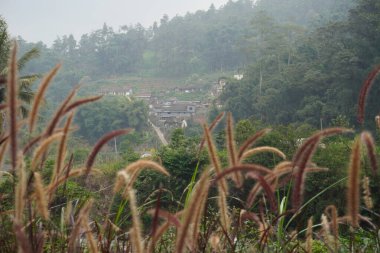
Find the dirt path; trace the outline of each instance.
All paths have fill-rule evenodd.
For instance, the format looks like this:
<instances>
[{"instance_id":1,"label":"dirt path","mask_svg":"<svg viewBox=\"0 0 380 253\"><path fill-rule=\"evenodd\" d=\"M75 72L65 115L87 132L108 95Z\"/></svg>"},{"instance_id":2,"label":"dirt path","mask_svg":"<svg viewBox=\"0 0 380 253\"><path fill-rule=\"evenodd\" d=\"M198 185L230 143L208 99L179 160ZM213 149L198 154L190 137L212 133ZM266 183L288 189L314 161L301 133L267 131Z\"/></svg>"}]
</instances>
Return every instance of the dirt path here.
<instances>
[{"instance_id":1,"label":"dirt path","mask_svg":"<svg viewBox=\"0 0 380 253\"><path fill-rule=\"evenodd\" d=\"M162 131L149 120L149 122L157 134L157 135L164 146L168 145L168 143L163 134Z\"/></svg>"}]
</instances>

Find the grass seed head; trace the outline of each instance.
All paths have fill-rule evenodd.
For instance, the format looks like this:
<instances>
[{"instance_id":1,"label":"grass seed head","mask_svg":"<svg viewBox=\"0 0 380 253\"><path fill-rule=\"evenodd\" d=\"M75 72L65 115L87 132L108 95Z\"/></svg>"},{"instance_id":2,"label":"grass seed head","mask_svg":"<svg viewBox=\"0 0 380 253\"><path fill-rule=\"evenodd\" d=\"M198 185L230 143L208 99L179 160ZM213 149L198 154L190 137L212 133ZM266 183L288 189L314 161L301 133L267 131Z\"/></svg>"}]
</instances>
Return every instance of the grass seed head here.
<instances>
[{"instance_id":1,"label":"grass seed head","mask_svg":"<svg viewBox=\"0 0 380 253\"><path fill-rule=\"evenodd\" d=\"M306 252L308 253L312 253L313 237L313 217L310 217L308 220L308 224L306 234Z\"/></svg>"},{"instance_id":2,"label":"grass seed head","mask_svg":"<svg viewBox=\"0 0 380 253\"><path fill-rule=\"evenodd\" d=\"M362 86L359 94L358 109L357 117L359 123L363 123L364 121L365 108L365 104L369 91L373 84L375 79L380 72L380 65L376 67L368 74L368 75Z\"/></svg>"},{"instance_id":3,"label":"grass seed head","mask_svg":"<svg viewBox=\"0 0 380 253\"><path fill-rule=\"evenodd\" d=\"M350 218L350 222L352 227L356 228L359 226L359 222L360 188L360 149L360 142L359 138L356 138L353 147L351 154L350 160L347 190L347 214Z\"/></svg>"},{"instance_id":4,"label":"grass seed head","mask_svg":"<svg viewBox=\"0 0 380 253\"><path fill-rule=\"evenodd\" d=\"M17 100L18 94L18 87L17 82L18 76L17 61L16 57L17 53L17 44L14 40L13 45L13 49L12 47L9 63L9 67L7 87L7 103L9 110L9 125L10 147L11 159L12 169L14 173L17 169L18 153L17 155L18 150L17 135L18 127L17 121L18 99Z\"/></svg>"},{"instance_id":5,"label":"grass seed head","mask_svg":"<svg viewBox=\"0 0 380 253\"><path fill-rule=\"evenodd\" d=\"M54 77L60 68L62 64L57 64L43 79L34 97L32 108L29 115L29 132L33 132L34 127L36 119L37 119L38 111L40 105L43 99L46 90Z\"/></svg>"},{"instance_id":6,"label":"grass seed head","mask_svg":"<svg viewBox=\"0 0 380 253\"><path fill-rule=\"evenodd\" d=\"M112 131L106 134L102 137L100 139L95 145L87 159L85 167L86 167L86 172L87 176L89 174L94 163L97 155L100 151L101 148L109 141L114 138L118 136L123 135L130 133L132 129L122 129L118 130Z\"/></svg>"},{"instance_id":7,"label":"grass seed head","mask_svg":"<svg viewBox=\"0 0 380 253\"><path fill-rule=\"evenodd\" d=\"M41 176L38 172L34 172L34 192L35 192L37 208L40 214L43 219L48 220L49 218L49 213L48 206L47 197L42 181Z\"/></svg>"},{"instance_id":8,"label":"grass seed head","mask_svg":"<svg viewBox=\"0 0 380 253\"><path fill-rule=\"evenodd\" d=\"M364 177L363 180L362 184L363 190L363 197L365 205L368 209L373 209L373 201L371 195L370 184L370 180L368 176Z\"/></svg>"}]
</instances>

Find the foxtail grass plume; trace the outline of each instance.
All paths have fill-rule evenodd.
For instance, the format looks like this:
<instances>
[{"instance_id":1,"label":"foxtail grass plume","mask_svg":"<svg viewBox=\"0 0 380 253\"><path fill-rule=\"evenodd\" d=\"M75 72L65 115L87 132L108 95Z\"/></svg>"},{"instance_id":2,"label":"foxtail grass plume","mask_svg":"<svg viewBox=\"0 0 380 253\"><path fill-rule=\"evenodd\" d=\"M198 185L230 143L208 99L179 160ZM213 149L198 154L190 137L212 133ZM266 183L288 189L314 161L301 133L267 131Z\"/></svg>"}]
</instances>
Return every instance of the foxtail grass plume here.
<instances>
[{"instance_id":1,"label":"foxtail grass plume","mask_svg":"<svg viewBox=\"0 0 380 253\"><path fill-rule=\"evenodd\" d=\"M380 72L380 65L376 67L371 71L362 85L359 95L358 108L357 118L359 123L363 123L364 121L365 108L365 104L369 91L373 84L375 79Z\"/></svg>"},{"instance_id":2,"label":"foxtail grass plume","mask_svg":"<svg viewBox=\"0 0 380 253\"><path fill-rule=\"evenodd\" d=\"M250 149L243 153L240 159L242 162L245 158L246 159L251 156L261 153L266 152L272 153L278 156L283 159L286 159L286 155L283 152L276 148L267 146L262 146L264 147L258 147L251 149Z\"/></svg>"},{"instance_id":3,"label":"foxtail grass plume","mask_svg":"<svg viewBox=\"0 0 380 253\"><path fill-rule=\"evenodd\" d=\"M216 150L216 148L212 140L211 134L207 126L205 125L203 126L204 130L204 133L208 149L209 155L210 158L214 169L217 176L222 173L222 170L219 158L218 157ZM225 179L223 178L222 178L220 183L221 187L225 194L227 194L228 190L227 184Z\"/></svg>"},{"instance_id":4,"label":"foxtail grass plume","mask_svg":"<svg viewBox=\"0 0 380 253\"><path fill-rule=\"evenodd\" d=\"M110 140L118 136L123 135L130 133L132 129L119 129L121 130L116 130L108 133L106 134L102 137L100 139L95 145L87 159L85 167L86 169L86 174L90 174L88 173L90 172L94 162L95 162L96 155L97 155L102 147Z\"/></svg>"},{"instance_id":5,"label":"foxtail grass plume","mask_svg":"<svg viewBox=\"0 0 380 253\"><path fill-rule=\"evenodd\" d=\"M99 252L98 250L98 246L96 241L91 230L91 228L88 223L89 222L88 219L85 219L82 224L83 224L84 229L86 230L85 234L86 236L86 240L88 247L89 252L91 253L95 253Z\"/></svg>"},{"instance_id":6,"label":"foxtail grass plume","mask_svg":"<svg viewBox=\"0 0 380 253\"><path fill-rule=\"evenodd\" d=\"M310 217L308 220L308 222L306 234L306 252L308 253L312 253L313 237L313 217Z\"/></svg>"},{"instance_id":7,"label":"foxtail grass plume","mask_svg":"<svg viewBox=\"0 0 380 253\"><path fill-rule=\"evenodd\" d=\"M13 49L12 47L9 63L9 69L7 87L7 96L8 100L7 103L9 110L9 126L10 146L11 160L12 170L14 174L17 168L18 154L17 133L18 129L17 118L18 102L17 98L18 94L18 89L17 80L18 76L17 61L16 57L17 53L17 44L14 40L13 45Z\"/></svg>"},{"instance_id":8,"label":"foxtail grass plume","mask_svg":"<svg viewBox=\"0 0 380 253\"><path fill-rule=\"evenodd\" d=\"M373 175L375 176L377 173L377 169L378 165L376 155L376 148L375 143L372 136L369 132L365 131L361 133L361 139L364 144L365 144L367 151L368 156L370 161L372 172Z\"/></svg>"},{"instance_id":9,"label":"foxtail grass plume","mask_svg":"<svg viewBox=\"0 0 380 253\"><path fill-rule=\"evenodd\" d=\"M195 238L190 238L190 228L194 221L194 218L197 219L194 215L199 208L200 210L201 201L199 201L199 197L207 194L210 186L209 180L208 171L204 171L201 178L195 186L195 188L191 195L188 207L184 211L183 217L182 219L182 223L177 233L176 242L175 252L180 253L184 252L186 249L186 245L189 245L189 240Z\"/></svg>"},{"instance_id":10,"label":"foxtail grass plume","mask_svg":"<svg viewBox=\"0 0 380 253\"><path fill-rule=\"evenodd\" d=\"M63 112L63 114L66 114L72 111L76 108L85 104L88 103L94 102L102 98L104 96L102 95L98 95L100 96L95 96L87 98L84 98L74 102L68 105L65 108Z\"/></svg>"},{"instance_id":11,"label":"foxtail grass plume","mask_svg":"<svg viewBox=\"0 0 380 253\"><path fill-rule=\"evenodd\" d=\"M212 132L215 127L217 126L224 116L225 113L223 112L221 112L213 121L210 125L208 129L209 129L209 132ZM204 136L201 141L199 149L199 152L202 150L206 140L205 136ZM197 154L199 155L199 153Z\"/></svg>"},{"instance_id":12,"label":"foxtail grass plume","mask_svg":"<svg viewBox=\"0 0 380 253\"><path fill-rule=\"evenodd\" d=\"M249 172L248 174L247 172L247 177L255 180L259 183L266 194L266 195L269 200L270 205L273 213L277 211L277 206L275 197L274 192L270 185L268 183L264 178L264 177L257 173L253 172Z\"/></svg>"},{"instance_id":13,"label":"foxtail grass plume","mask_svg":"<svg viewBox=\"0 0 380 253\"><path fill-rule=\"evenodd\" d=\"M1 168L3 164L4 157L8 147L8 139L6 139L0 146L0 170L1 172Z\"/></svg>"},{"instance_id":14,"label":"foxtail grass plume","mask_svg":"<svg viewBox=\"0 0 380 253\"><path fill-rule=\"evenodd\" d=\"M271 131L271 129L263 129L258 132L245 141L241 146L239 150L238 157L239 161L247 149L253 145L256 141Z\"/></svg>"},{"instance_id":15,"label":"foxtail grass plume","mask_svg":"<svg viewBox=\"0 0 380 253\"><path fill-rule=\"evenodd\" d=\"M167 211L160 209L157 208L149 210L146 212L152 216L156 216L165 220L169 222L169 223L177 228L180 228L181 224L180 220L177 218L178 212L177 214L173 214Z\"/></svg>"},{"instance_id":16,"label":"foxtail grass plume","mask_svg":"<svg viewBox=\"0 0 380 253\"><path fill-rule=\"evenodd\" d=\"M307 139L298 149L293 158L293 165L295 169L295 178L293 190L292 195L292 205L295 210L299 208L303 200L304 189L305 175L305 169L309 164L313 155L317 148L322 138L329 136L338 134L342 133L351 132L352 130L344 128L330 128L318 132Z\"/></svg>"},{"instance_id":17,"label":"foxtail grass plume","mask_svg":"<svg viewBox=\"0 0 380 253\"><path fill-rule=\"evenodd\" d=\"M115 181L113 192L116 193L120 191L123 187L124 185L129 184L130 180L130 177L128 173L124 170L117 172L116 183Z\"/></svg>"},{"instance_id":18,"label":"foxtail grass plume","mask_svg":"<svg viewBox=\"0 0 380 253\"><path fill-rule=\"evenodd\" d=\"M199 182L201 183L199 184L203 184L203 180L207 180L204 184L206 184L205 188L207 189L202 192L199 192L198 199L199 205L196 209L196 211L193 216L194 216L191 227L192 227L192 233L190 236L192 241L192 245L191 247L193 251L197 251L198 249L198 239L201 223L202 216L204 213L205 208L207 202L210 184L209 180L208 175L201 175L206 178L205 179L201 178ZM224 212L227 213L228 215L228 212ZM224 222L227 223L228 221Z\"/></svg>"},{"instance_id":19,"label":"foxtail grass plume","mask_svg":"<svg viewBox=\"0 0 380 253\"><path fill-rule=\"evenodd\" d=\"M79 212L78 217L77 215L76 220L73 228L70 234L68 241L68 246L67 251L70 252L74 252L74 249L76 245L77 240L79 237L80 231L82 227L83 223L83 220L87 220L87 218L88 216L94 201L92 200L94 199L89 199L84 205Z\"/></svg>"},{"instance_id":20,"label":"foxtail grass plume","mask_svg":"<svg viewBox=\"0 0 380 253\"><path fill-rule=\"evenodd\" d=\"M330 223L329 222L326 215L324 214L322 214L321 217L322 233L323 239L328 248L333 248L332 245L332 239Z\"/></svg>"},{"instance_id":21,"label":"foxtail grass plume","mask_svg":"<svg viewBox=\"0 0 380 253\"><path fill-rule=\"evenodd\" d=\"M60 174L62 169L66 153L66 145L69 129L73 119L74 114L72 112L67 118L64 128L62 137L60 142L56 160L55 171L56 178L57 176L58 178Z\"/></svg>"},{"instance_id":22,"label":"foxtail grass plume","mask_svg":"<svg viewBox=\"0 0 380 253\"><path fill-rule=\"evenodd\" d=\"M55 180L50 181L49 185L47 187L47 193L50 195L52 195L59 186L70 178L77 177L85 174L86 170L86 168L81 168L79 169L71 170L66 173L66 175L63 175L58 178Z\"/></svg>"},{"instance_id":23,"label":"foxtail grass plume","mask_svg":"<svg viewBox=\"0 0 380 253\"><path fill-rule=\"evenodd\" d=\"M66 107L71 100L76 94L79 88L79 86L77 86L73 88L69 94L64 100L56 111L52 117L52 118L49 123L45 129L44 134L46 136L50 136L54 131L61 118L64 114L65 113L63 113L66 108Z\"/></svg>"},{"instance_id":24,"label":"foxtail grass plume","mask_svg":"<svg viewBox=\"0 0 380 253\"><path fill-rule=\"evenodd\" d=\"M20 160L19 167L17 170L17 182L15 192L15 221L18 222L22 222L23 215L25 204L26 187L27 185L25 171L25 164L21 155L20 156Z\"/></svg>"},{"instance_id":25,"label":"foxtail grass plume","mask_svg":"<svg viewBox=\"0 0 380 253\"><path fill-rule=\"evenodd\" d=\"M362 187L363 185L363 197L365 205L368 209L373 209L373 201L371 195L370 184L370 180L368 176L367 176L363 178Z\"/></svg>"},{"instance_id":26,"label":"foxtail grass plume","mask_svg":"<svg viewBox=\"0 0 380 253\"><path fill-rule=\"evenodd\" d=\"M133 248L136 253L143 253L144 249L144 246L142 238L142 232L140 220L136 201L135 193L134 189L129 189L128 192L128 196L132 218L132 225L131 234L132 232L131 240Z\"/></svg>"},{"instance_id":27,"label":"foxtail grass plume","mask_svg":"<svg viewBox=\"0 0 380 253\"><path fill-rule=\"evenodd\" d=\"M236 153L236 148L233 130L233 121L231 112L228 112L227 117L227 127L226 125L227 140L226 144L227 144L228 157L229 161L229 166L232 167L236 165L237 165L238 159ZM232 178L235 183L237 187L241 187L243 182L242 176L240 172L238 171L236 172L235 172Z\"/></svg>"},{"instance_id":28,"label":"foxtail grass plume","mask_svg":"<svg viewBox=\"0 0 380 253\"><path fill-rule=\"evenodd\" d=\"M331 222L331 226L330 226L332 234L334 238L334 249L337 253L338 249L339 243L339 228L338 215L338 211L335 205L330 205L325 208L325 212L326 216L328 216Z\"/></svg>"},{"instance_id":29,"label":"foxtail grass plume","mask_svg":"<svg viewBox=\"0 0 380 253\"><path fill-rule=\"evenodd\" d=\"M54 134L49 137L42 142L35 151L34 154L31 165L31 170L34 171L37 167L38 163L40 159L46 152L51 143L56 140L62 136L62 133L56 133L58 134Z\"/></svg>"},{"instance_id":30,"label":"foxtail grass plume","mask_svg":"<svg viewBox=\"0 0 380 253\"><path fill-rule=\"evenodd\" d=\"M42 181L41 176L38 172L34 172L34 189L36 200L37 208L40 214L43 219L48 220L49 218L49 214L47 198L46 194Z\"/></svg>"},{"instance_id":31,"label":"foxtail grass plume","mask_svg":"<svg viewBox=\"0 0 380 253\"><path fill-rule=\"evenodd\" d=\"M57 64L43 79L40 85L39 86L38 90L34 97L34 102L33 100L32 108L29 115L29 132L33 132L34 127L36 119L38 115L38 110L45 93L46 90L54 77L60 68L62 64Z\"/></svg>"},{"instance_id":32,"label":"foxtail grass plume","mask_svg":"<svg viewBox=\"0 0 380 253\"><path fill-rule=\"evenodd\" d=\"M227 204L228 186L225 178L220 176L220 182L217 182L219 197L218 195L217 202L219 207L220 213L220 221L223 228L229 233L230 227L230 221L228 208ZM216 148L212 140L208 127L204 124L204 132L207 144L209 155L211 159L214 170L217 177L222 174L222 170L220 162L218 156L216 152Z\"/></svg>"},{"instance_id":33,"label":"foxtail grass plume","mask_svg":"<svg viewBox=\"0 0 380 253\"><path fill-rule=\"evenodd\" d=\"M347 187L347 215L349 218L352 227L357 228L359 225L359 216L360 194L360 142L359 138L356 138L353 147L350 159Z\"/></svg>"},{"instance_id":34,"label":"foxtail grass plume","mask_svg":"<svg viewBox=\"0 0 380 253\"><path fill-rule=\"evenodd\" d=\"M139 174L143 169L149 168L151 169L167 176L171 176L170 175L164 167L155 162L147 160L139 160L135 162L134 162L127 166L124 170L130 177L128 184L129 187L133 185Z\"/></svg>"},{"instance_id":35,"label":"foxtail grass plume","mask_svg":"<svg viewBox=\"0 0 380 253\"><path fill-rule=\"evenodd\" d=\"M224 170L219 174L216 175L214 181L217 181L225 179L223 178L237 171L246 172L252 172L260 174L264 174L264 175L268 174L272 174L273 176L274 172L273 171L263 166L256 164L240 164L231 168L228 168Z\"/></svg>"}]
</instances>

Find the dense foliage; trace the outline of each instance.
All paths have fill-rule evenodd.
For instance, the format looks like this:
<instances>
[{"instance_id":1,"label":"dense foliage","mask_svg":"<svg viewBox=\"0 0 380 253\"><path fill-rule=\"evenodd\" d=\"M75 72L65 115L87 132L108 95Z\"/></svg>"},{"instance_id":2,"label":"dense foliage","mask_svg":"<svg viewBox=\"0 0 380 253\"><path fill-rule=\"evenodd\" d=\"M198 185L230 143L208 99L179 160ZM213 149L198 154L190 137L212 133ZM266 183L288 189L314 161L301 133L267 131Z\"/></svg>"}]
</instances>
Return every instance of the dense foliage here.
<instances>
[{"instance_id":1,"label":"dense foliage","mask_svg":"<svg viewBox=\"0 0 380 253\"><path fill-rule=\"evenodd\" d=\"M75 122L77 123L80 129L77 133L92 144L103 135L112 130L123 128L131 128L140 133L148 128L148 108L144 101L139 100L135 101L130 101L126 98L104 98L104 99L91 105L86 106L77 113Z\"/></svg>"},{"instance_id":2,"label":"dense foliage","mask_svg":"<svg viewBox=\"0 0 380 253\"><path fill-rule=\"evenodd\" d=\"M347 117L351 123L356 122L355 118L357 98L361 82L369 71L379 62L379 41L378 32L380 25L380 6L378 1L368 0L358 1L358 5L349 12L348 18L340 21L332 21L321 27L310 31L304 31L298 27L276 22L264 13L254 18L256 35L250 39L258 43L251 47L256 56L247 71L247 78L240 82L231 81L222 97L227 109L234 112L235 117L242 118L253 116L272 123L306 122L315 126L331 124L332 120L341 115ZM374 99L370 99L369 104L368 116L373 118L377 111ZM378 94L378 87L372 93Z\"/></svg>"}]
</instances>

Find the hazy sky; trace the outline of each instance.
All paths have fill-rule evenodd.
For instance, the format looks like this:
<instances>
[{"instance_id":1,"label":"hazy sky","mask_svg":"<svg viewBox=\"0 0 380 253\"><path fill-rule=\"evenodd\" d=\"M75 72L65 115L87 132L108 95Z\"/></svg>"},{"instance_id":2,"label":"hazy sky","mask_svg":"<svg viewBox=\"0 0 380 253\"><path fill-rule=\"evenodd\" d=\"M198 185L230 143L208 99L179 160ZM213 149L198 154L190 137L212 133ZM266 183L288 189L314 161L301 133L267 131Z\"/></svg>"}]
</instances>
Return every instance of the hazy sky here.
<instances>
[{"instance_id":1,"label":"hazy sky","mask_svg":"<svg viewBox=\"0 0 380 253\"><path fill-rule=\"evenodd\" d=\"M187 12L193 12L200 9L207 10L213 2L217 9L228 1L226 0L0 0L0 15L3 16L8 24L9 31L12 36L20 35L28 41L33 42L42 41L50 45L58 36L73 34L78 41L81 35L101 28L104 22L113 27L116 32L120 26L140 23L145 27L149 27L155 21L159 21L164 14L168 14L170 19L177 14L183 15Z\"/></svg>"}]
</instances>

